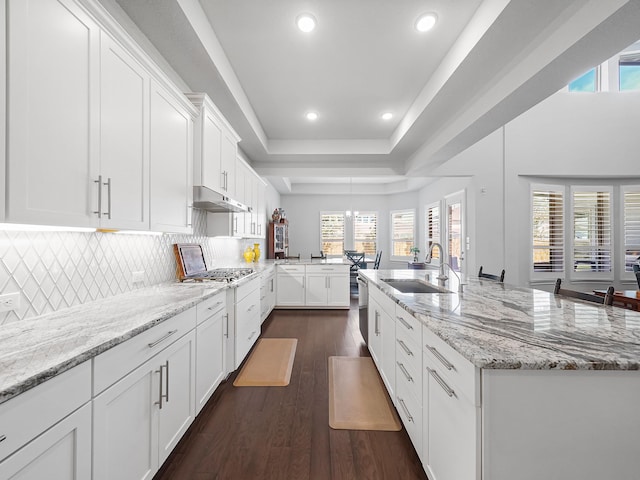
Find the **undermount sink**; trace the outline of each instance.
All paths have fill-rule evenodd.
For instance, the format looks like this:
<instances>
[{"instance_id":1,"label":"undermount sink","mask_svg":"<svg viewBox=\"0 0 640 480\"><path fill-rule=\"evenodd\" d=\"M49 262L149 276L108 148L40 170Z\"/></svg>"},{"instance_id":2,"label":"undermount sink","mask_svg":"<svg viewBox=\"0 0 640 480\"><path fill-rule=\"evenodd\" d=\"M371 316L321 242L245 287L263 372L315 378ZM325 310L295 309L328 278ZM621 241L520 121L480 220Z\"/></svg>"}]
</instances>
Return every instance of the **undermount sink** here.
<instances>
[{"instance_id":1,"label":"undermount sink","mask_svg":"<svg viewBox=\"0 0 640 480\"><path fill-rule=\"evenodd\" d=\"M442 287L435 286L424 281L416 279L380 279L395 289L403 293L454 293Z\"/></svg>"}]
</instances>

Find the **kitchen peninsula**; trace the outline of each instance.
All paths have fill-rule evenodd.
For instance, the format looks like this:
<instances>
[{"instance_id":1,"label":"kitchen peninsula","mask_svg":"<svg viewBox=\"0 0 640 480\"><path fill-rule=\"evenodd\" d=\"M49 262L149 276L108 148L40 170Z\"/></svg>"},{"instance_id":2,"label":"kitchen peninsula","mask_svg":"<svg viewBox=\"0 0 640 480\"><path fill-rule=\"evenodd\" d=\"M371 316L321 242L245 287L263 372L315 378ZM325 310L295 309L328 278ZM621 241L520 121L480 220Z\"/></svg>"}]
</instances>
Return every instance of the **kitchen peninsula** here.
<instances>
[{"instance_id":1,"label":"kitchen peninsula","mask_svg":"<svg viewBox=\"0 0 640 480\"><path fill-rule=\"evenodd\" d=\"M401 293L384 280L426 279L427 284L436 284L434 271L396 270L363 271L359 275L369 283L369 347L426 470L436 480L488 479L493 480L531 480L540 478L574 480L611 478L632 480L640 469L640 414L636 404L640 394L640 314L629 310L585 303L555 296L548 292L473 278L463 279L463 293L459 293L455 275L446 287L451 293ZM420 365L422 373L411 370L409 361ZM419 385L408 393L404 383ZM414 350L405 362L407 349ZM411 342L421 346L417 353ZM385 356L392 356L396 362L389 362Z\"/></svg>"}]
</instances>

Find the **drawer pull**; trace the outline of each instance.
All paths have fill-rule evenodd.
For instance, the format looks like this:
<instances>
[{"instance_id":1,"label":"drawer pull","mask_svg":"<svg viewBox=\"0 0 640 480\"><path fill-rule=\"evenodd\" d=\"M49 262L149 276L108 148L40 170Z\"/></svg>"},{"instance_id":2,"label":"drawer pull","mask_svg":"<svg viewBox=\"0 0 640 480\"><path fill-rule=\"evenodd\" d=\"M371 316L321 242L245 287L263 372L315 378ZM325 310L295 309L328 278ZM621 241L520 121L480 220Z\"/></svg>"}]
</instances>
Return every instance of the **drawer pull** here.
<instances>
[{"instance_id":1,"label":"drawer pull","mask_svg":"<svg viewBox=\"0 0 640 480\"><path fill-rule=\"evenodd\" d=\"M408 356L413 356L413 354L412 352L406 345L402 340L396 340Z\"/></svg>"},{"instance_id":2,"label":"drawer pull","mask_svg":"<svg viewBox=\"0 0 640 480\"><path fill-rule=\"evenodd\" d=\"M222 301L218 301L216 304L210 307L208 307L208 310L212 311L217 309L218 306L222 305L223 302Z\"/></svg>"},{"instance_id":3,"label":"drawer pull","mask_svg":"<svg viewBox=\"0 0 640 480\"><path fill-rule=\"evenodd\" d=\"M395 317L408 329L411 330L413 330L413 326L407 322L402 317L398 316Z\"/></svg>"},{"instance_id":4,"label":"drawer pull","mask_svg":"<svg viewBox=\"0 0 640 480\"><path fill-rule=\"evenodd\" d=\"M409 422L413 422L413 418L408 409L404 401L401 397L397 397L401 406L405 413L407 417Z\"/></svg>"},{"instance_id":5,"label":"drawer pull","mask_svg":"<svg viewBox=\"0 0 640 480\"><path fill-rule=\"evenodd\" d=\"M148 347L151 348L155 347L157 345L166 339L175 334L178 330L174 330L167 332L164 336L153 342L148 344Z\"/></svg>"},{"instance_id":6,"label":"drawer pull","mask_svg":"<svg viewBox=\"0 0 640 480\"><path fill-rule=\"evenodd\" d=\"M168 379L169 381L168 372L169 364L168 359L164 365L160 365L159 370L155 371L160 374L159 385L159 400L154 404L159 405L159 409L163 409L163 398L167 402L169 401L168 390ZM163 369L166 369L166 387L163 381ZM166 393L162 393L164 389Z\"/></svg>"},{"instance_id":7,"label":"drawer pull","mask_svg":"<svg viewBox=\"0 0 640 480\"><path fill-rule=\"evenodd\" d=\"M252 304L249 308L248 306L247 312L251 312L255 307L255 304Z\"/></svg>"},{"instance_id":8,"label":"drawer pull","mask_svg":"<svg viewBox=\"0 0 640 480\"><path fill-rule=\"evenodd\" d=\"M426 348L449 370L454 370L454 365L449 362L436 348L425 344Z\"/></svg>"},{"instance_id":9,"label":"drawer pull","mask_svg":"<svg viewBox=\"0 0 640 480\"><path fill-rule=\"evenodd\" d=\"M427 369L437 382L445 391L449 397L453 397L455 395L455 391L448 386L444 380L440 377L436 371L427 367Z\"/></svg>"},{"instance_id":10,"label":"drawer pull","mask_svg":"<svg viewBox=\"0 0 640 480\"><path fill-rule=\"evenodd\" d=\"M2 441L6 440L6 435L0 435L0 442L2 442Z\"/></svg>"},{"instance_id":11,"label":"drawer pull","mask_svg":"<svg viewBox=\"0 0 640 480\"><path fill-rule=\"evenodd\" d=\"M396 362L398 366L409 382L413 382L413 379L406 369L402 363L398 362Z\"/></svg>"}]
</instances>

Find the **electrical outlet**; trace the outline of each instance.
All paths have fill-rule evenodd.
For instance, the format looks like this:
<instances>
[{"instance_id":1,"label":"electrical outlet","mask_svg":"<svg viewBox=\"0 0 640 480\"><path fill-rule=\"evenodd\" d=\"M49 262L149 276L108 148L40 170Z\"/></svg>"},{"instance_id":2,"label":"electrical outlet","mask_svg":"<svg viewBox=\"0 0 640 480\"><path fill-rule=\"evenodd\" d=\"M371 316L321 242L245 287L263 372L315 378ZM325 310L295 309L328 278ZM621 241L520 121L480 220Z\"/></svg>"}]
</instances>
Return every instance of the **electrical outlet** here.
<instances>
[{"instance_id":1,"label":"electrical outlet","mask_svg":"<svg viewBox=\"0 0 640 480\"><path fill-rule=\"evenodd\" d=\"M14 292L16 293L11 293L0 295L0 312L16 310L20 308L20 293Z\"/></svg>"},{"instance_id":2,"label":"electrical outlet","mask_svg":"<svg viewBox=\"0 0 640 480\"><path fill-rule=\"evenodd\" d=\"M136 284L137 283L143 283L144 281L144 276L145 272L143 269L142 271L138 271L132 272L132 283Z\"/></svg>"}]
</instances>

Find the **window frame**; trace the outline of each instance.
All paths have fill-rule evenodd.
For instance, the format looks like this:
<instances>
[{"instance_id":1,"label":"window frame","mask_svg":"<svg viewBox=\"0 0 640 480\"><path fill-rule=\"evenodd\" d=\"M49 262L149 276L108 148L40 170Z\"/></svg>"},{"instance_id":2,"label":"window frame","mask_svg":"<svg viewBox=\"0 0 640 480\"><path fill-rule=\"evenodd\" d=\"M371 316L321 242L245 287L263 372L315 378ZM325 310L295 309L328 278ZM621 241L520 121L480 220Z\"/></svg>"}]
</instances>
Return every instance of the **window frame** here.
<instances>
[{"instance_id":1,"label":"window frame","mask_svg":"<svg viewBox=\"0 0 640 480\"><path fill-rule=\"evenodd\" d=\"M407 209L395 210L390 211L390 226L389 230L390 234L390 261L401 261L403 262L413 260L413 256L410 252L407 256L402 256L394 255L394 248L395 244L394 235L394 215L401 214L405 214L410 212L413 216L412 234L412 238L413 246L416 246L416 208Z\"/></svg>"},{"instance_id":2,"label":"window frame","mask_svg":"<svg viewBox=\"0 0 640 480\"><path fill-rule=\"evenodd\" d=\"M365 251L365 256L369 255L375 257L379 248L379 216L377 211L360 211L356 214L353 214L352 217L353 224L352 231L353 243L354 249L358 250L356 246L357 242L359 241L356 235L356 218L362 216L375 216L375 228L374 251L370 252Z\"/></svg>"},{"instance_id":3,"label":"window frame","mask_svg":"<svg viewBox=\"0 0 640 480\"><path fill-rule=\"evenodd\" d=\"M615 276L615 263L616 247L614 200L614 189L613 185L604 186L602 185L580 185L574 184L569 186L569 197L568 201L569 209L568 223L565 221L565 237L567 241L565 245L565 249L569 248L569 254L564 256L566 260L565 269L572 281L613 281ZM611 268L609 272L587 271L574 271L575 255L574 231L575 223L575 209L574 192L609 192L609 211L610 233L609 247L610 249L610 262Z\"/></svg>"},{"instance_id":4,"label":"window frame","mask_svg":"<svg viewBox=\"0 0 640 480\"><path fill-rule=\"evenodd\" d=\"M568 253L567 242L568 209L567 202L567 186L558 184L545 184L533 183L530 186L529 201L529 247L528 251L530 256L529 262L530 282L554 280L558 278L565 279L567 274L567 257ZM562 262L562 271L543 272L534 270L533 254L535 247L533 241L534 236L533 225L533 210L534 206L533 197L535 191L550 192L554 192L562 195L562 233L561 237L563 242L561 248L563 261Z\"/></svg>"},{"instance_id":5,"label":"window frame","mask_svg":"<svg viewBox=\"0 0 640 480\"><path fill-rule=\"evenodd\" d=\"M346 215L344 211L320 211L319 220L319 248L327 257L332 258L339 258L343 256L345 247L346 239ZM323 216L326 215L342 216L343 222L342 248L340 254L330 254L323 250L323 245L324 239L322 226L323 222Z\"/></svg>"}]
</instances>

